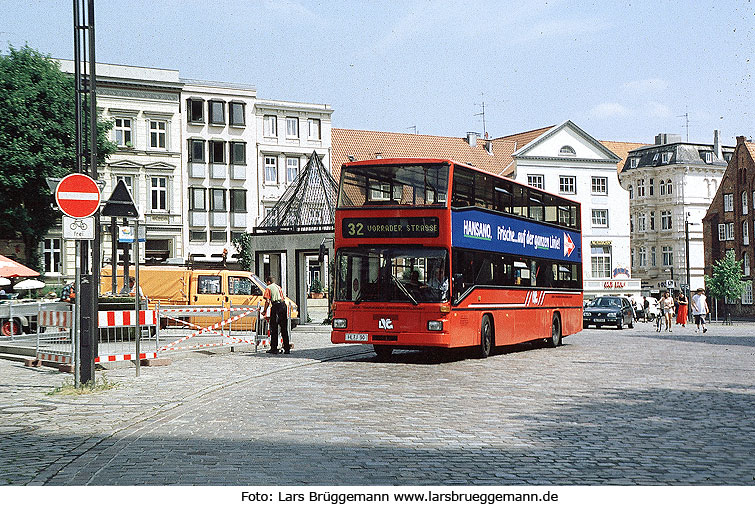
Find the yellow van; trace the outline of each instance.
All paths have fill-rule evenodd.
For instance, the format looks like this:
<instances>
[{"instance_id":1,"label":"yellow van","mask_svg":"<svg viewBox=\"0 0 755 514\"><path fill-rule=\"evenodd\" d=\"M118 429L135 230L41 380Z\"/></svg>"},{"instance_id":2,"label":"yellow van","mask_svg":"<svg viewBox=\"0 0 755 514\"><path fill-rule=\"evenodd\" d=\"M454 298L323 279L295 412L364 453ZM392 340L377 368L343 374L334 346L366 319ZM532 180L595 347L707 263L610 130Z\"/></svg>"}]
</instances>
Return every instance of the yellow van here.
<instances>
[{"instance_id":1,"label":"yellow van","mask_svg":"<svg viewBox=\"0 0 755 514\"><path fill-rule=\"evenodd\" d=\"M143 293L148 299L150 308L154 308L158 303L162 306L168 305L227 306L260 306L263 302L262 295L266 285L258 276L248 271L221 269L190 269L177 266L141 266L139 274L139 284ZM104 295L112 290L112 267L106 267L102 269L100 290ZM287 296L285 300L290 309L292 328L299 324L298 306ZM192 323L202 326L208 326L217 322L220 318L206 317L192 319ZM120 266L118 272L116 294L123 288L123 270ZM136 275L131 267L131 276Z\"/></svg>"}]
</instances>

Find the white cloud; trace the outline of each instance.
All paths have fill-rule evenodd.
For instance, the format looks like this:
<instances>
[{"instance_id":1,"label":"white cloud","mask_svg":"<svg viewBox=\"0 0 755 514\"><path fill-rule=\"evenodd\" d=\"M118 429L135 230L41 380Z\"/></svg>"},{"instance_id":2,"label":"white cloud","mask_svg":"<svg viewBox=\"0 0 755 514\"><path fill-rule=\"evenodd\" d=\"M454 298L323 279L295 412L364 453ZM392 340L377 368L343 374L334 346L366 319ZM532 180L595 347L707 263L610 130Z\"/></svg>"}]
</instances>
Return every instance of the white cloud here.
<instances>
[{"instance_id":1,"label":"white cloud","mask_svg":"<svg viewBox=\"0 0 755 514\"><path fill-rule=\"evenodd\" d=\"M608 118L613 118L626 117L631 115L631 111L623 105L618 103L604 102L593 107L590 111L590 116L603 119Z\"/></svg>"},{"instance_id":2,"label":"white cloud","mask_svg":"<svg viewBox=\"0 0 755 514\"><path fill-rule=\"evenodd\" d=\"M656 102L651 101L646 104L645 109L648 117L665 118L669 118L673 116L671 109L667 105Z\"/></svg>"}]
</instances>

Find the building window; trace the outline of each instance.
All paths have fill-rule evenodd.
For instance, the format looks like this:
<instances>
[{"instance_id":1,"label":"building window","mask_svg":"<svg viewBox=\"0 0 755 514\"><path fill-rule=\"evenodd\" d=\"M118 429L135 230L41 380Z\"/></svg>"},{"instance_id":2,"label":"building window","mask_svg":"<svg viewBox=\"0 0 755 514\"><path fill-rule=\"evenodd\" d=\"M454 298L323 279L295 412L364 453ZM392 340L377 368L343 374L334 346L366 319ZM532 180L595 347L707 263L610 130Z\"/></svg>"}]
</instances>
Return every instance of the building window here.
<instances>
[{"instance_id":1,"label":"building window","mask_svg":"<svg viewBox=\"0 0 755 514\"><path fill-rule=\"evenodd\" d=\"M654 232L655 228L655 211L651 211L649 214L649 230Z\"/></svg>"},{"instance_id":2,"label":"building window","mask_svg":"<svg viewBox=\"0 0 755 514\"><path fill-rule=\"evenodd\" d=\"M115 144L120 147L133 147L132 132L132 119L128 118L115 118L114 123Z\"/></svg>"},{"instance_id":3,"label":"building window","mask_svg":"<svg viewBox=\"0 0 755 514\"><path fill-rule=\"evenodd\" d=\"M644 197L645 195L645 180L643 179L638 179L637 182L637 196L640 197Z\"/></svg>"},{"instance_id":4,"label":"building window","mask_svg":"<svg viewBox=\"0 0 755 514\"><path fill-rule=\"evenodd\" d=\"M238 165L246 165L246 143L242 142L229 142L230 148L231 164Z\"/></svg>"},{"instance_id":5,"label":"building window","mask_svg":"<svg viewBox=\"0 0 755 514\"><path fill-rule=\"evenodd\" d=\"M607 177L592 177L591 181L592 185L592 194L605 195L607 194Z\"/></svg>"},{"instance_id":6,"label":"building window","mask_svg":"<svg viewBox=\"0 0 755 514\"><path fill-rule=\"evenodd\" d=\"M286 120L286 138L299 138L299 119L294 117L287 117Z\"/></svg>"},{"instance_id":7,"label":"building window","mask_svg":"<svg viewBox=\"0 0 755 514\"><path fill-rule=\"evenodd\" d=\"M189 189L190 200L189 207L190 211L202 211L202 212L207 210L206 199L206 188L197 188L193 187Z\"/></svg>"},{"instance_id":8,"label":"building window","mask_svg":"<svg viewBox=\"0 0 755 514\"><path fill-rule=\"evenodd\" d=\"M230 206L231 212L236 213L247 213L246 195L247 191L240 189L232 189L229 191L230 195Z\"/></svg>"},{"instance_id":9,"label":"building window","mask_svg":"<svg viewBox=\"0 0 755 514\"><path fill-rule=\"evenodd\" d=\"M225 143L222 141L209 141L209 150L210 163L225 163Z\"/></svg>"},{"instance_id":10,"label":"building window","mask_svg":"<svg viewBox=\"0 0 755 514\"><path fill-rule=\"evenodd\" d=\"M211 229L210 234L210 242L219 243L223 243L227 242L228 237L226 231L212 231Z\"/></svg>"},{"instance_id":11,"label":"building window","mask_svg":"<svg viewBox=\"0 0 755 514\"><path fill-rule=\"evenodd\" d=\"M660 185L660 195L662 196L666 195L666 184L664 180L661 180Z\"/></svg>"},{"instance_id":12,"label":"building window","mask_svg":"<svg viewBox=\"0 0 755 514\"><path fill-rule=\"evenodd\" d=\"M611 246L605 245L607 246L592 246L591 251L591 265L593 278L611 278Z\"/></svg>"},{"instance_id":13,"label":"building window","mask_svg":"<svg viewBox=\"0 0 755 514\"><path fill-rule=\"evenodd\" d=\"M118 181L123 181L132 197L132 198L136 199L135 191L134 186L134 176L130 175L115 175L114 189L117 185Z\"/></svg>"},{"instance_id":14,"label":"building window","mask_svg":"<svg viewBox=\"0 0 755 514\"><path fill-rule=\"evenodd\" d=\"M654 180L655 179L651 178L649 180L649 196L653 196L654 194Z\"/></svg>"},{"instance_id":15,"label":"building window","mask_svg":"<svg viewBox=\"0 0 755 514\"><path fill-rule=\"evenodd\" d=\"M638 157L631 157L629 161L630 168L635 169L633 168L637 168L640 161L640 158Z\"/></svg>"},{"instance_id":16,"label":"building window","mask_svg":"<svg viewBox=\"0 0 755 514\"><path fill-rule=\"evenodd\" d=\"M645 232L646 230L646 216L644 212L642 212L638 214L637 219L637 230L640 232Z\"/></svg>"},{"instance_id":17,"label":"building window","mask_svg":"<svg viewBox=\"0 0 755 514\"><path fill-rule=\"evenodd\" d=\"M747 281L745 284L741 299L741 303L747 305L751 305L753 302L753 287L752 282Z\"/></svg>"},{"instance_id":18,"label":"building window","mask_svg":"<svg viewBox=\"0 0 755 514\"><path fill-rule=\"evenodd\" d=\"M298 175L299 171L299 159L295 157L288 157L286 160L287 180L289 183L295 181Z\"/></svg>"},{"instance_id":19,"label":"building window","mask_svg":"<svg viewBox=\"0 0 755 514\"><path fill-rule=\"evenodd\" d=\"M245 126L245 115L244 104L240 102L229 102L229 124L232 126Z\"/></svg>"},{"instance_id":20,"label":"building window","mask_svg":"<svg viewBox=\"0 0 755 514\"><path fill-rule=\"evenodd\" d=\"M671 230L672 226L672 224L671 211L661 211L661 229L664 230Z\"/></svg>"},{"instance_id":21,"label":"building window","mask_svg":"<svg viewBox=\"0 0 755 514\"><path fill-rule=\"evenodd\" d=\"M264 136L269 137L277 137L277 116L268 115L263 117L263 126Z\"/></svg>"},{"instance_id":22,"label":"building window","mask_svg":"<svg viewBox=\"0 0 755 514\"><path fill-rule=\"evenodd\" d=\"M733 223L728 224L724 223L718 224L719 241L733 240ZM728 228L731 226L731 229Z\"/></svg>"},{"instance_id":23,"label":"building window","mask_svg":"<svg viewBox=\"0 0 755 514\"><path fill-rule=\"evenodd\" d=\"M709 164L713 163L713 152L711 151L701 151L700 153L701 158L703 159L705 163Z\"/></svg>"},{"instance_id":24,"label":"building window","mask_svg":"<svg viewBox=\"0 0 755 514\"><path fill-rule=\"evenodd\" d=\"M204 140L189 139L188 143L189 149L188 162L202 163L206 162L205 159L205 149Z\"/></svg>"},{"instance_id":25,"label":"building window","mask_svg":"<svg viewBox=\"0 0 755 514\"><path fill-rule=\"evenodd\" d=\"M529 186L534 187L541 189L544 189L544 176L542 175L528 175L527 177Z\"/></svg>"},{"instance_id":26,"label":"building window","mask_svg":"<svg viewBox=\"0 0 755 514\"><path fill-rule=\"evenodd\" d=\"M572 176L559 176L559 192L563 194L576 194L576 177Z\"/></svg>"},{"instance_id":27,"label":"building window","mask_svg":"<svg viewBox=\"0 0 755 514\"><path fill-rule=\"evenodd\" d=\"M227 212L225 189L210 189L210 210L214 212Z\"/></svg>"},{"instance_id":28,"label":"building window","mask_svg":"<svg viewBox=\"0 0 755 514\"><path fill-rule=\"evenodd\" d=\"M163 121L153 121L149 121L150 148L167 149L167 122Z\"/></svg>"},{"instance_id":29,"label":"building window","mask_svg":"<svg viewBox=\"0 0 755 514\"><path fill-rule=\"evenodd\" d=\"M195 242L206 242L207 240L207 232L203 231L191 230L189 233L189 237L190 241Z\"/></svg>"},{"instance_id":30,"label":"building window","mask_svg":"<svg viewBox=\"0 0 755 514\"><path fill-rule=\"evenodd\" d=\"M724 211L727 212L733 212L733 194L724 194Z\"/></svg>"},{"instance_id":31,"label":"building window","mask_svg":"<svg viewBox=\"0 0 755 514\"><path fill-rule=\"evenodd\" d=\"M743 268L743 272L745 276L750 276L751 270L749 254L745 251L742 256Z\"/></svg>"},{"instance_id":32,"label":"building window","mask_svg":"<svg viewBox=\"0 0 755 514\"><path fill-rule=\"evenodd\" d=\"M651 267L656 267L656 247L651 247L650 258L651 262L650 263Z\"/></svg>"},{"instance_id":33,"label":"building window","mask_svg":"<svg viewBox=\"0 0 755 514\"><path fill-rule=\"evenodd\" d=\"M44 270L45 274L54 273L61 273L62 251L62 241L58 238L46 238L44 241L43 253L44 263Z\"/></svg>"},{"instance_id":34,"label":"building window","mask_svg":"<svg viewBox=\"0 0 755 514\"><path fill-rule=\"evenodd\" d=\"M749 226L747 221L743 221L745 222L742 222L742 229L743 245L749 245L749 237L748 228Z\"/></svg>"},{"instance_id":35,"label":"building window","mask_svg":"<svg viewBox=\"0 0 755 514\"><path fill-rule=\"evenodd\" d=\"M668 164L670 161L672 156L672 152L664 152L661 157L662 164Z\"/></svg>"},{"instance_id":36,"label":"building window","mask_svg":"<svg viewBox=\"0 0 755 514\"><path fill-rule=\"evenodd\" d=\"M667 182L667 195L671 196L672 194L672 183L670 178Z\"/></svg>"},{"instance_id":37,"label":"building window","mask_svg":"<svg viewBox=\"0 0 755 514\"><path fill-rule=\"evenodd\" d=\"M167 211L168 177L151 177L150 194L150 207L151 211Z\"/></svg>"},{"instance_id":38,"label":"building window","mask_svg":"<svg viewBox=\"0 0 755 514\"><path fill-rule=\"evenodd\" d=\"M608 228L608 210L604 209L592 209L592 227Z\"/></svg>"},{"instance_id":39,"label":"building window","mask_svg":"<svg viewBox=\"0 0 755 514\"><path fill-rule=\"evenodd\" d=\"M634 197L634 190L632 185L629 185L628 188L629 195L629 199L632 200Z\"/></svg>"},{"instance_id":40,"label":"building window","mask_svg":"<svg viewBox=\"0 0 755 514\"><path fill-rule=\"evenodd\" d=\"M210 124L217 125L225 125L225 102L218 100L208 100L209 120Z\"/></svg>"},{"instance_id":41,"label":"building window","mask_svg":"<svg viewBox=\"0 0 755 514\"><path fill-rule=\"evenodd\" d=\"M278 176L277 163L277 157L271 156L265 156L265 183L272 184L277 183Z\"/></svg>"},{"instance_id":42,"label":"building window","mask_svg":"<svg viewBox=\"0 0 755 514\"><path fill-rule=\"evenodd\" d=\"M573 147L566 145L559 150L559 155L562 156L573 157L577 154L576 153Z\"/></svg>"},{"instance_id":43,"label":"building window","mask_svg":"<svg viewBox=\"0 0 755 514\"><path fill-rule=\"evenodd\" d=\"M673 251L671 246L662 246L662 252L663 266L673 266Z\"/></svg>"},{"instance_id":44,"label":"building window","mask_svg":"<svg viewBox=\"0 0 755 514\"><path fill-rule=\"evenodd\" d=\"M204 123L204 101L200 99L187 99L187 117L189 123Z\"/></svg>"},{"instance_id":45,"label":"building window","mask_svg":"<svg viewBox=\"0 0 755 514\"><path fill-rule=\"evenodd\" d=\"M746 192L742 192L741 196L742 210L742 214L747 214L748 212L748 196Z\"/></svg>"},{"instance_id":46,"label":"building window","mask_svg":"<svg viewBox=\"0 0 755 514\"><path fill-rule=\"evenodd\" d=\"M319 119L308 119L308 138L312 140L320 140L320 129L321 127Z\"/></svg>"},{"instance_id":47,"label":"building window","mask_svg":"<svg viewBox=\"0 0 755 514\"><path fill-rule=\"evenodd\" d=\"M647 267L647 261L646 248L644 247L640 247L639 250L639 267L643 267L641 268Z\"/></svg>"}]
</instances>

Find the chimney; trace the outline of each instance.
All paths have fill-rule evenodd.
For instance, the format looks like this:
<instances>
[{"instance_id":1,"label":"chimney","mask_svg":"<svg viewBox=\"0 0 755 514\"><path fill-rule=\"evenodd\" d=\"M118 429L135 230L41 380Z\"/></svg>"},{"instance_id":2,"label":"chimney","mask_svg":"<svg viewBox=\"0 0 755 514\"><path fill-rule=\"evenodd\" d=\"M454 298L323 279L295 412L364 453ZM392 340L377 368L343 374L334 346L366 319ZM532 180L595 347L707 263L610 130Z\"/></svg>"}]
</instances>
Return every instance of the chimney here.
<instances>
[{"instance_id":1,"label":"chimney","mask_svg":"<svg viewBox=\"0 0 755 514\"><path fill-rule=\"evenodd\" d=\"M738 136L737 135L736 140L737 145L744 144L747 140L746 136Z\"/></svg>"},{"instance_id":2,"label":"chimney","mask_svg":"<svg viewBox=\"0 0 755 514\"><path fill-rule=\"evenodd\" d=\"M492 141L490 140L486 140L484 146L485 146L485 150L491 155L493 155L492 145Z\"/></svg>"},{"instance_id":3,"label":"chimney","mask_svg":"<svg viewBox=\"0 0 755 514\"><path fill-rule=\"evenodd\" d=\"M467 136L466 139L468 143L471 147L476 147L477 142L477 138L479 134L475 132L467 132Z\"/></svg>"},{"instance_id":4,"label":"chimney","mask_svg":"<svg viewBox=\"0 0 755 514\"><path fill-rule=\"evenodd\" d=\"M714 130L713 147L714 154L717 160L723 160L722 150L721 148L719 134L719 130Z\"/></svg>"},{"instance_id":5,"label":"chimney","mask_svg":"<svg viewBox=\"0 0 755 514\"><path fill-rule=\"evenodd\" d=\"M659 133L655 138L655 145L661 145L673 143L680 143L682 140L680 134Z\"/></svg>"}]
</instances>

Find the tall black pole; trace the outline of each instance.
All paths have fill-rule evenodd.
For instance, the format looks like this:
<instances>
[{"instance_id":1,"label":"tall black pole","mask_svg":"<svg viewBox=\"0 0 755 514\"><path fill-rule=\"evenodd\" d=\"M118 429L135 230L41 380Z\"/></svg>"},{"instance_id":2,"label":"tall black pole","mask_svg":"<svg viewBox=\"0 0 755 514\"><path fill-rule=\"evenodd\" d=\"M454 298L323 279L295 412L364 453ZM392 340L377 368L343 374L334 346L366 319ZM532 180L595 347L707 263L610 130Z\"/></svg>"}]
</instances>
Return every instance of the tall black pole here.
<instances>
[{"instance_id":1,"label":"tall black pole","mask_svg":"<svg viewBox=\"0 0 755 514\"><path fill-rule=\"evenodd\" d=\"M96 182L99 178L97 152L98 148L97 119L96 84L95 32L94 0L88 0L89 64L89 77L90 83L89 87L90 153L90 175ZM99 210L94 214L94 238L91 245L91 260L92 264L91 275L91 309L90 328L92 348L91 363L92 370L94 373L94 360L98 353L98 341L99 337L98 322L98 303L100 279L101 255L101 230L100 215Z\"/></svg>"}]
</instances>

